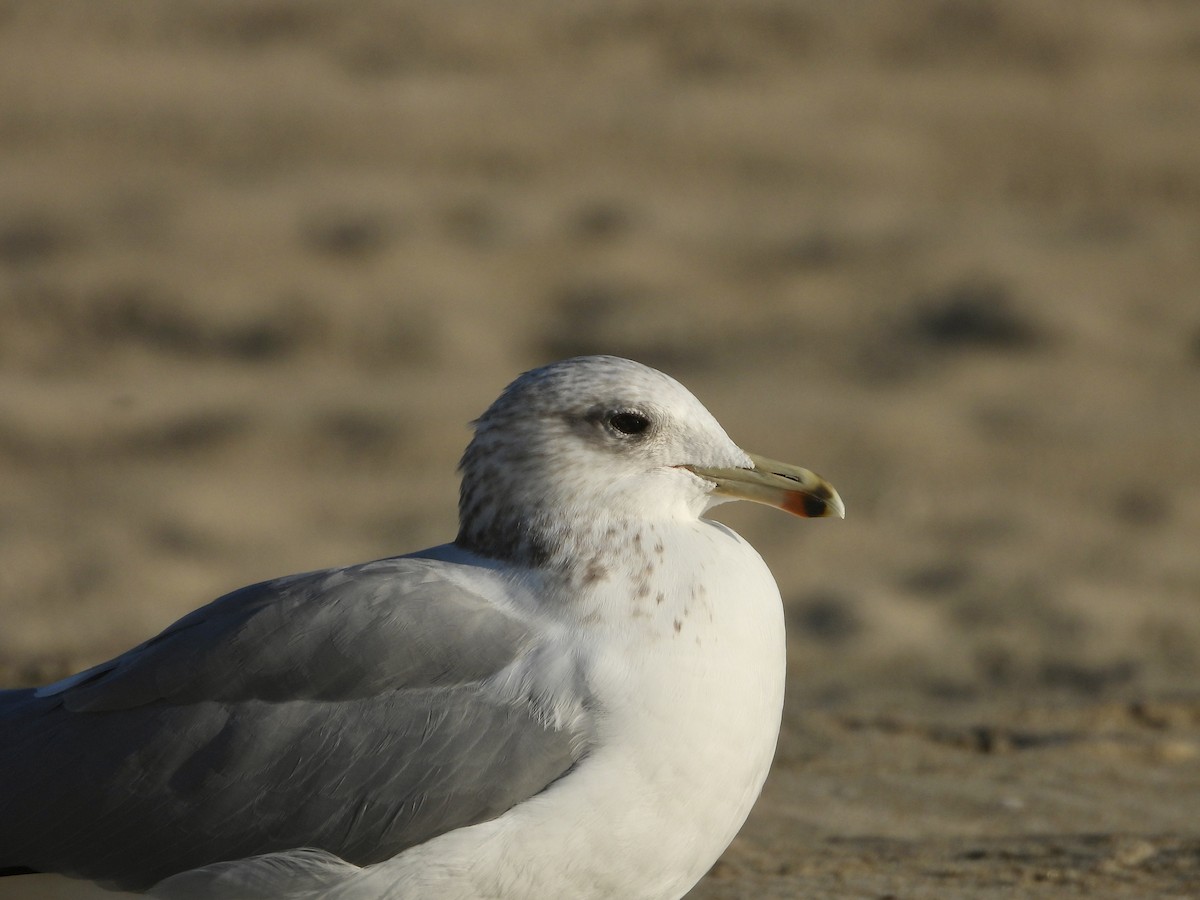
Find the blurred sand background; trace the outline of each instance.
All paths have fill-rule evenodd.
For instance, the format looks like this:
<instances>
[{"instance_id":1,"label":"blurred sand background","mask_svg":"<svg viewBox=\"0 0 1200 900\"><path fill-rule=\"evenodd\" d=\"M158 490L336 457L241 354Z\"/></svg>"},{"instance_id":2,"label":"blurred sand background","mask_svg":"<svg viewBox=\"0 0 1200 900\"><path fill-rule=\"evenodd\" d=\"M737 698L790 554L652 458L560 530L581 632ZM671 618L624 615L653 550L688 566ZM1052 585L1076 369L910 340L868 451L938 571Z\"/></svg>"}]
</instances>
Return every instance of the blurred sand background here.
<instances>
[{"instance_id":1,"label":"blurred sand background","mask_svg":"<svg viewBox=\"0 0 1200 900\"><path fill-rule=\"evenodd\" d=\"M626 355L664 369L691 387L743 446L823 472L848 502L846 522L797 522L757 506L721 511L766 557L782 587L790 625L790 693L775 771L748 826L692 898L1177 897L1200 896L1200 5L1191 0L908 2L374 2L6 0L0 17L0 684L35 684L112 656L221 592L266 577L404 552L447 540L455 533L456 463L473 418L519 370L588 351Z\"/></svg>"}]
</instances>

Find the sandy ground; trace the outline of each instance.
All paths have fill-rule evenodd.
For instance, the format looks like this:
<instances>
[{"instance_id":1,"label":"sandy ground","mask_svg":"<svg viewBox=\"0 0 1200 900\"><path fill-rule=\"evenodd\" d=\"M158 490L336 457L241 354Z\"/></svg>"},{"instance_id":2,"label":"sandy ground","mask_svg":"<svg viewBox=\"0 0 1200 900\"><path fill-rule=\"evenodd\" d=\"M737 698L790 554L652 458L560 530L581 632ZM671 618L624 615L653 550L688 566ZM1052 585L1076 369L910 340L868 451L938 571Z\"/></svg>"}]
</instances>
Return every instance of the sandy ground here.
<instances>
[{"instance_id":1,"label":"sandy ground","mask_svg":"<svg viewBox=\"0 0 1200 900\"><path fill-rule=\"evenodd\" d=\"M757 545L780 579L790 625L790 693L775 771L746 829L691 898L1186 897L1200 892L1200 9L1192 0L956 3L662 2L119 2L7 0L0 16L0 683L28 685L118 653L219 592L265 577L418 549L453 535L457 459L472 419L517 371L568 354L610 351L662 367L693 388L744 447L816 468L838 485L850 511L845 522L798 522L757 507L722 514Z\"/></svg>"}]
</instances>

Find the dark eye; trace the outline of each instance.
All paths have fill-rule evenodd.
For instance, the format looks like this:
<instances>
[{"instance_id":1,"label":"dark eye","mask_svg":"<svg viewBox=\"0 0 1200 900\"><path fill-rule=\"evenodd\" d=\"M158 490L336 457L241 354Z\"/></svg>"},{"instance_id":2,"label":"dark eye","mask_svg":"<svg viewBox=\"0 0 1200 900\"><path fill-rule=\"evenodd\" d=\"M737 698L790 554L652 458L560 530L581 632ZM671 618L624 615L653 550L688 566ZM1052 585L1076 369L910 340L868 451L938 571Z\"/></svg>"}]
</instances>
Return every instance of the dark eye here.
<instances>
[{"instance_id":1,"label":"dark eye","mask_svg":"<svg viewBox=\"0 0 1200 900\"><path fill-rule=\"evenodd\" d=\"M612 414L608 421L612 428L625 435L638 435L646 431L650 425L649 419L640 413L624 411Z\"/></svg>"}]
</instances>

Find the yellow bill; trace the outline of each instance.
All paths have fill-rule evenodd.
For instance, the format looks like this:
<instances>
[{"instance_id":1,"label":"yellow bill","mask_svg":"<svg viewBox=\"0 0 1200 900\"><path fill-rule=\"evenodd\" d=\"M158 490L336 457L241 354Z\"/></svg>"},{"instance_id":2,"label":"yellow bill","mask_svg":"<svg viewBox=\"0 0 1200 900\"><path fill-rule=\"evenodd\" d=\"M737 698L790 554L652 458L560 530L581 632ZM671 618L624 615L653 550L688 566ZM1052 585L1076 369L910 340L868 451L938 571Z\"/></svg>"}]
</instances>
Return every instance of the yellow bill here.
<instances>
[{"instance_id":1,"label":"yellow bill","mask_svg":"<svg viewBox=\"0 0 1200 900\"><path fill-rule=\"evenodd\" d=\"M837 492L828 482L810 470L749 453L755 468L710 468L688 465L682 467L713 483L715 494L769 505L801 517L845 517L845 507Z\"/></svg>"}]
</instances>

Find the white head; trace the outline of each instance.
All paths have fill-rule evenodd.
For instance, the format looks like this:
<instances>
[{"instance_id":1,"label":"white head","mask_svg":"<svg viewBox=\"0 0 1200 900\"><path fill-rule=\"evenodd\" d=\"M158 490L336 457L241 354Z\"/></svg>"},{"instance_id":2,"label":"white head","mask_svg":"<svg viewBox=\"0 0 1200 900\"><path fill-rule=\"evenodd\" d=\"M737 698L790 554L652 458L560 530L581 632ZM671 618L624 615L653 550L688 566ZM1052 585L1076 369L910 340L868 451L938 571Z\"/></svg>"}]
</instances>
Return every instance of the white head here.
<instances>
[{"instance_id":1,"label":"white head","mask_svg":"<svg viewBox=\"0 0 1200 900\"><path fill-rule=\"evenodd\" d=\"M528 556L535 563L552 549L541 545L556 538L578 518L587 521L598 516L637 519L698 515L705 509L711 485L679 466L689 463L725 467L753 465L705 408L679 382L647 366L614 357L598 356L570 359L527 372L511 383L475 424L475 435L462 460L459 542L487 555Z\"/></svg>"},{"instance_id":2,"label":"white head","mask_svg":"<svg viewBox=\"0 0 1200 900\"><path fill-rule=\"evenodd\" d=\"M462 459L459 544L484 555L538 566L555 557L560 547L575 544L579 536L611 523L700 516L709 506L740 496L772 503L772 499L727 489L731 473L745 473L760 481L766 476L759 461L736 446L713 417L687 389L665 374L635 362L605 355L570 359L527 372L513 382L474 424L475 434ZM813 490L794 476L787 476L790 493Z\"/></svg>"}]
</instances>

